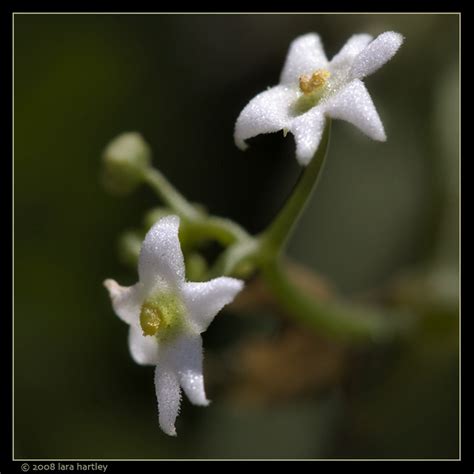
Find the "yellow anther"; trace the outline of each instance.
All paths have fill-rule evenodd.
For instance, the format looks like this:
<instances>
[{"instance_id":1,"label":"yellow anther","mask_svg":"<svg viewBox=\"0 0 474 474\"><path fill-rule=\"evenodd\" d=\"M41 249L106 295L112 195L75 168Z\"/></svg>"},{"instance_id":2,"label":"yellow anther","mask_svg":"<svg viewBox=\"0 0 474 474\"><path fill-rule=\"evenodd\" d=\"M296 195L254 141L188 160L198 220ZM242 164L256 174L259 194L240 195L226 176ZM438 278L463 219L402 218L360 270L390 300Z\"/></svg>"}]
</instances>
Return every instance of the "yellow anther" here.
<instances>
[{"instance_id":1,"label":"yellow anther","mask_svg":"<svg viewBox=\"0 0 474 474\"><path fill-rule=\"evenodd\" d=\"M144 302L141 308L140 315L140 325L144 336L155 336L162 340L173 335L182 327L184 320L185 308L179 296L172 292L165 292L156 294Z\"/></svg>"},{"instance_id":2,"label":"yellow anther","mask_svg":"<svg viewBox=\"0 0 474 474\"><path fill-rule=\"evenodd\" d=\"M162 325L163 319L163 315L158 306L152 302L150 303L146 303L142 306L140 314L140 323L144 336L155 336Z\"/></svg>"},{"instance_id":3,"label":"yellow anther","mask_svg":"<svg viewBox=\"0 0 474 474\"><path fill-rule=\"evenodd\" d=\"M310 75L304 75L300 76L299 81L299 85L300 89L305 95L309 95L313 93L322 89L330 76L330 72L323 69L321 69L314 72Z\"/></svg>"}]
</instances>

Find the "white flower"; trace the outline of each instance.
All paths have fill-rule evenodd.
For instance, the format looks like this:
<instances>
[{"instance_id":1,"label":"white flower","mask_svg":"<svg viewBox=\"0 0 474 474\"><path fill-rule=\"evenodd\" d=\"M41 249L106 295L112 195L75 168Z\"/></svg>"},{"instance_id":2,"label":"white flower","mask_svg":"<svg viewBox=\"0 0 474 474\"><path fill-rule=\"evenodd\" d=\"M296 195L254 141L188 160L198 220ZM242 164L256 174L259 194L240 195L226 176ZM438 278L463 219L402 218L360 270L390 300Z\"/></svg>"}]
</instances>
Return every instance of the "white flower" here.
<instances>
[{"instance_id":1,"label":"white flower","mask_svg":"<svg viewBox=\"0 0 474 474\"><path fill-rule=\"evenodd\" d=\"M202 364L203 358L201 333L205 331L210 323L223 306L231 302L239 291L243 288L243 282L233 278L221 277L205 282L186 282L183 257L178 236L179 220L178 216L168 216L159 220L149 231L142 245L138 264L139 282L131 287L122 287L113 280L107 279L104 283L110 294L114 310L119 317L129 325L129 347L132 357L138 364L155 365L155 384L158 403L160 428L169 435L176 435L175 422L179 409L182 388L193 404L205 406L210 404L205 395Z\"/></svg>"},{"instance_id":2,"label":"white flower","mask_svg":"<svg viewBox=\"0 0 474 474\"><path fill-rule=\"evenodd\" d=\"M291 43L281 75L279 85L272 87L253 98L242 111L236 122L234 138L237 146L243 150L247 147L245 140L263 133L270 133L283 130L285 134L289 131L295 136L297 160L304 165L308 164L318 147L325 124L325 116L348 121L374 140L385 141L386 137L383 125L368 92L361 79L377 70L394 55L403 42L403 36L395 32L385 32L373 40L369 34L358 34L351 37L337 55L329 62L326 58L319 35L311 33L298 37Z\"/></svg>"}]
</instances>

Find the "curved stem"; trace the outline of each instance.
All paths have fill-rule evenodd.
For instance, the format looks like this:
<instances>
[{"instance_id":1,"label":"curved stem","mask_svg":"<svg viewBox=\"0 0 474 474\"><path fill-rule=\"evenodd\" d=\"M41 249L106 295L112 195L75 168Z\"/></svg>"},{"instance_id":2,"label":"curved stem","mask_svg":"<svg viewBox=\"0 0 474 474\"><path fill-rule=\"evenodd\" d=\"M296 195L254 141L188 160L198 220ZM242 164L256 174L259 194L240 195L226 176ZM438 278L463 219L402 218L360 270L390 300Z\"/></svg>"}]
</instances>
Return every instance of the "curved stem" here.
<instances>
[{"instance_id":1,"label":"curved stem","mask_svg":"<svg viewBox=\"0 0 474 474\"><path fill-rule=\"evenodd\" d=\"M182 196L159 170L149 167L144 170L143 175L144 181L148 183L163 201L167 205L182 218L192 221L199 217L199 211Z\"/></svg>"},{"instance_id":2,"label":"curved stem","mask_svg":"<svg viewBox=\"0 0 474 474\"><path fill-rule=\"evenodd\" d=\"M230 246L220 255L210 272L209 277L214 278L218 276L235 276L242 277L244 276L235 274L247 263L251 264L253 259L258 256L259 248L259 242L255 239L251 238L236 243ZM246 273L244 270L253 271L254 267L249 265L248 269L244 268L242 273Z\"/></svg>"},{"instance_id":3,"label":"curved stem","mask_svg":"<svg viewBox=\"0 0 474 474\"><path fill-rule=\"evenodd\" d=\"M278 261L274 261L266 264L263 268L263 276L276 298L289 313L302 323L324 332L331 336L351 340L358 339L381 340L393 335L394 327L380 314L374 311L363 308L358 308L350 304L332 301L319 301L307 295L293 284Z\"/></svg>"},{"instance_id":4,"label":"curved stem","mask_svg":"<svg viewBox=\"0 0 474 474\"><path fill-rule=\"evenodd\" d=\"M224 246L228 246L236 241L242 241L250 238L250 235L241 227L236 223L228 219L215 216L208 216L194 206L183 196L179 192L166 178L161 172L156 169L150 167L144 170L143 178L153 189L163 201L168 206L186 222L199 238L213 238Z\"/></svg>"},{"instance_id":5,"label":"curved stem","mask_svg":"<svg viewBox=\"0 0 474 474\"><path fill-rule=\"evenodd\" d=\"M263 246L271 249L273 253L280 253L283 249L289 238L311 195L316 186L321 171L324 163L329 141L331 121L327 118L321 141L315 154L311 161L301 175L299 180L289 198L275 219L260 237Z\"/></svg>"},{"instance_id":6,"label":"curved stem","mask_svg":"<svg viewBox=\"0 0 474 474\"><path fill-rule=\"evenodd\" d=\"M209 216L209 217L196 221L190 224L196 229L196 231L206 237L211 237L213 238L224 246L227 246L237 241L246 241L252 238L245 230L232 220L216 216Z\"/></svg>"}]
</instances>

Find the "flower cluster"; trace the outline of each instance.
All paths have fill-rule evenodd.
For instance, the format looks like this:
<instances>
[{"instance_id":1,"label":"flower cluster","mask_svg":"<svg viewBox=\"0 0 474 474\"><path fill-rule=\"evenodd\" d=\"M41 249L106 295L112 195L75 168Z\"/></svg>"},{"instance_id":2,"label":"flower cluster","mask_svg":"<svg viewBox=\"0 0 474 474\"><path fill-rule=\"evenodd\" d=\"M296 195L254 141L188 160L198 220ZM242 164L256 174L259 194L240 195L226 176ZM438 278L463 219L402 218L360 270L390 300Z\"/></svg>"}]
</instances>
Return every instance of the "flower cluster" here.
<instances>
[{"instance_id":1,"label":"flower cluster","mask_svg":"<svg viewBox=\"0 0 474 474\"><path fill-rule=\"evenodd\" d=\"M175 423L180 404L182 389L193 404L205 406L209 403L204 389L202 335L218 312L233 300L243 287L243 281L223 275L205 282L188 282L185 278L185 265L178 234L180 221L176 215L166 215L153 224L143 241L138 259L139 282L130 287L124 287L110 279L105 281L115 313L129 325L129 349L134 360L140 364L155 366L155 383L160 426L167 435L176 435ZM394 32L386 32L374 39L368 34L355 34L331 61L327 60L319 36L311 32L292 41L278 84L253 98L239 115L235 127L235 142L242 149L246 148L245 140L260 134L281 131L293 133L296 143L296 156L301 165L307 165L315 154L323 135L327 117L347 120L373 139L381 141L386 139L384 128L362 79L379 68L393 56L403 42L403 36ZM175 190L158 171L151 169L149 147L136 133L119 136L106 150L104 158L106 179L111 189L130 191L143 181L151 183L172 211L186 219L187 225L200 219L199 233L207 228L208 234L228 245L225 254L227 264L210 274L242 275L222 268L236 268L250 256L260 263L271 258L277 259L279 248L264 249L265 239L254 238L230 220L202 215ZM275 228L283 233L285 238L304 207L319 172L315 159L306 170L306 178L300 181L302 189L281 213L282 219ZM273 280L276 297L298 298L286 282L279 277ZM333 320L340 313L332 307L327 327L334 328ZM313 309L313 304L295 305L302 311ZM370 325L361 322L361 330L372 334ZM352 319L349 330L357 331L359 327Z\"/></svg>"}]
</instances>

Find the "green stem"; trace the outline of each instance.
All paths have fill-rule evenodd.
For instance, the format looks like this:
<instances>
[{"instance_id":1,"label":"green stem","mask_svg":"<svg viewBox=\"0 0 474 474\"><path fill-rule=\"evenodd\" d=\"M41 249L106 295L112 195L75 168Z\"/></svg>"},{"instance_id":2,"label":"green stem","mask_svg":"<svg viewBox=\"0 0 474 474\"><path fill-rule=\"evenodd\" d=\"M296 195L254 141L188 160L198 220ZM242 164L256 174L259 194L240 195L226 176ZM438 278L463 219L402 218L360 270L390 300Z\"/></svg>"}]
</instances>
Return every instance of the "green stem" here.
<instances>
[{"instance_id":1,"label":"green stem","mask_svg":"<svg viewBox=\"0 0 474 474\"><path fill-rule=\"evenodd\" d=\"M227 246L235 242L250 239L249 235L244 229L234 222L228 219L215 216L207 216L201 211L187 201L171 183L156 169L150 167L145 169L143 176L144 180L150 185L166 205L170 207L172 211L179 215L188 225L198 238L202 238L206 239L211 238L216 240L224 246Z\"/></svg>"},{"instance_id":2,"label":"green stem","mask_svg":"<svg viewBox=\"0 0 474 474\"><path fill-rule=\"evenodd\" d=\"M250 273L254 270L255 266L253 264L258 255L259 249L259 242L255 239L251 238L236 243L230 246L220 255L209 274L210 279L220 276L235 276L245 278L247 272Z\"/></svg>"},{"instance_id":3,"label":"green stem","mask_svg":"<svg viewBox=\"0 0 474 474\"><path fill-rule=\"evenodd\" d=\"M391 336L394 328L384 316L372 310L355 307L351 304L332 301L320 301L306 295L291 282L278 260L266 264L263 268L263 276L273 293L284 309L302 323L313 328L324 332L330 336L351 340L366 339L377 341Z\"/></svg>"},{"instance_id":4,"label":"green stem","mask_svg":"<svg viewBox=\"0 0 474 474\"><path fill-rule=\"evenodd\" d=\"M143 177L145 181L151 186L162 200L168 206L182 218L191 221L195 220L200 217L199 211L182 196L166 178L162 173L151 167L149 167L144 170Z\"/></svg>"},{"instance_id":5,"label":"green stem","mask_svg":"<svg viewBox=\"0 0 474 474\"><path fill-rule=\"evenodd\" d=\"M330 136L330 119L327 118L321 141L315 154L311 161L303 172L291 195L275 219L260 237L263 246L269 249L275 254L281 253L285 246L315 187L322 168L324 163Z\"/></svg>"},{"instance_id":6,"label":"green stem","mask_svg":"<svg viewBox=\"0 0 474 474\"><path fill-rule=\"evenodd\" d=\"M205 237L211 237L213 238L224 246L227 246L237 241L246 241L253 238L241 227L232 220L216 216L210 216L199 221L192 223L193 228L199 233Z\"/></svg>"}]
</instances>

